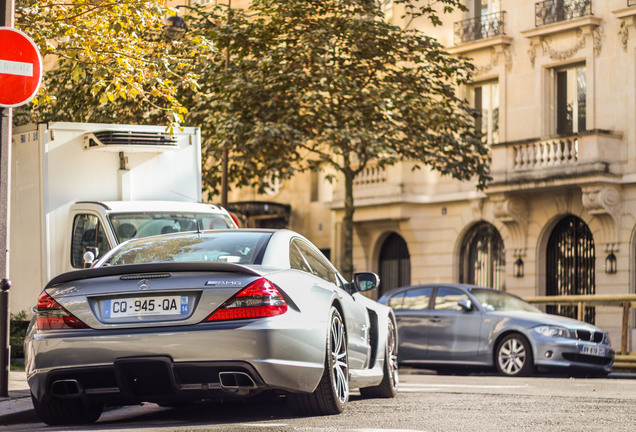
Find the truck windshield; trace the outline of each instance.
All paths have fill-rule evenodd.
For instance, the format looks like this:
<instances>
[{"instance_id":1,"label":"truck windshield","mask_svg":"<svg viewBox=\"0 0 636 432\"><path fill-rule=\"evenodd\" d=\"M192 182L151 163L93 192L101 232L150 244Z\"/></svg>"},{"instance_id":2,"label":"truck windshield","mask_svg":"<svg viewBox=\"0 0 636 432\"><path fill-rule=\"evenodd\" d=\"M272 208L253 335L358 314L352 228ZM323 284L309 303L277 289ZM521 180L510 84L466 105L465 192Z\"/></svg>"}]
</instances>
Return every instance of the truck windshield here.
<instances>
[{"instance_id":1,"label":"truck windshield","mask_svg":"<svg viewBox=\"0 0 636 432\"><path fill-rule=\"evenodd\" d=\"M195 213L155 212L144 212L142 213L121 213L109 215L109 220L116 234L119 243L126 241L133 238L140 238L176 232L216 229L236 228L231 218L223 214Z\"/></svg>"}]
</instances>

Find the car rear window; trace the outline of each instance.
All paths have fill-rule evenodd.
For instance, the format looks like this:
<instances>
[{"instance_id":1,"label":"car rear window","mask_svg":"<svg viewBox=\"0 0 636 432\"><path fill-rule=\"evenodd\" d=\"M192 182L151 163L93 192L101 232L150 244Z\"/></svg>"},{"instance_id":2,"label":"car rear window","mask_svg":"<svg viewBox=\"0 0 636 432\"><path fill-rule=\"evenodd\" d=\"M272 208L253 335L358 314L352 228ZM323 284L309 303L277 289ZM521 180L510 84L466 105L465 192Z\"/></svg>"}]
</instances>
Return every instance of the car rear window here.
<instances>
[{"instance_id":1,"label":"car rear window","mask_svg":"<svg viewBox=\"0 0 636 432\"><path fill-rule=\"evenodd\" d=\"M211 232L196 234L179 234L163 237L134 240L121 246L103 265L118 265L163 262L211 262L249 264L260 264L267 243L272 233L227 231L217 233Z\"/></svg>"}]
</instances>

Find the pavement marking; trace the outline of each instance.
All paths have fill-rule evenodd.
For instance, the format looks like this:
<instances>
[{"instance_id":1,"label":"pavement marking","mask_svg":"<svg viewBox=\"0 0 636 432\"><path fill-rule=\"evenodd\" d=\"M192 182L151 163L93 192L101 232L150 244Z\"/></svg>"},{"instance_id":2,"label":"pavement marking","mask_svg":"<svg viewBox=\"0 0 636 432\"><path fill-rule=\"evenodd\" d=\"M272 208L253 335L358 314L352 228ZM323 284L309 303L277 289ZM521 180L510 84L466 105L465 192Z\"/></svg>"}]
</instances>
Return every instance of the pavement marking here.
<instances>
[{"instance_id":1,"label":"pavement marking","mask_svg":"<svg viewBox=\"0 0 636 432\"><path fill-rule=\"evenodd\" d=\"M531 387L527 384L521 385L482 385L460 384L411 384L405 383L398 386L398 391L411 392L425 390L445 389L449 388L478 389L510 389L527 388Z\"/></svg>"}]
</instances>

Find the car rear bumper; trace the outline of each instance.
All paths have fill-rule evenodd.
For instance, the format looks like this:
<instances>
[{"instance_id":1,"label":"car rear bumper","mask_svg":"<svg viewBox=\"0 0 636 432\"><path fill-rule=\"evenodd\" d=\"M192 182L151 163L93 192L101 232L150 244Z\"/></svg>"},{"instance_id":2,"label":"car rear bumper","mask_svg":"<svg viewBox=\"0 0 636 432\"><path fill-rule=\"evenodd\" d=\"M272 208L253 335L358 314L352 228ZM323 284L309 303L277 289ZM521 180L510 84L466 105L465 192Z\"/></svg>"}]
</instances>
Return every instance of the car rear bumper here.
<instances>
[{"instance_id":1,"label":"car rear bumper","mask_svg":"<svg viewBox=\"0 0 636 432\"><path fill-rule=\"evenodd\" d=\"M26 368L30 387L36 397L49 393L69 393L66 397L90 397L105 400L134 401L155 401L179 398L201 399L218 397L242 396L268 389L277 389L298 392L312 392L323 374L326 336L319 327L273 328L270 323L252 321L245 323L205 324L183 328L148 329L132 334L128 331L76 330L35 333L26 339ZM153 390L148 393L144 390L145 386ZM161 395L153 399L152 394Z\"/></svg>"}]
</instances>

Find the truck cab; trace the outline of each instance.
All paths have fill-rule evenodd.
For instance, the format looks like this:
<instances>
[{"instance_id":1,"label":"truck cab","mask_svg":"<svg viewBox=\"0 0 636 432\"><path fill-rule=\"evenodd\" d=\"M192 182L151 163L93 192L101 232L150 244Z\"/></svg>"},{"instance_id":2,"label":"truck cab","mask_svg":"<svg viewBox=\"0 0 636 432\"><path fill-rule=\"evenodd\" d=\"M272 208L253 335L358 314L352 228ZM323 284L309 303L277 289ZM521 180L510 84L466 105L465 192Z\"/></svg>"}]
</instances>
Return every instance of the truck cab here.
<instances>
[{"instance_id":1,"label":"truck cab","mask_svg":"<svg viewBox=\"0 0 636 432\"><path fill-rule=\"evenodd\" d=\"M165 201L102 201L88 202L76 202L70 207L67 232L71 233L67 239L68 243L64 250L68 251L65 271L84 268L85 264L84 253L91 252L95 260L118 244L134 238L146 237L174 232L234 228L238 227L231 215L221 207L211 204Z\"/></svg>"}]
</instances>

